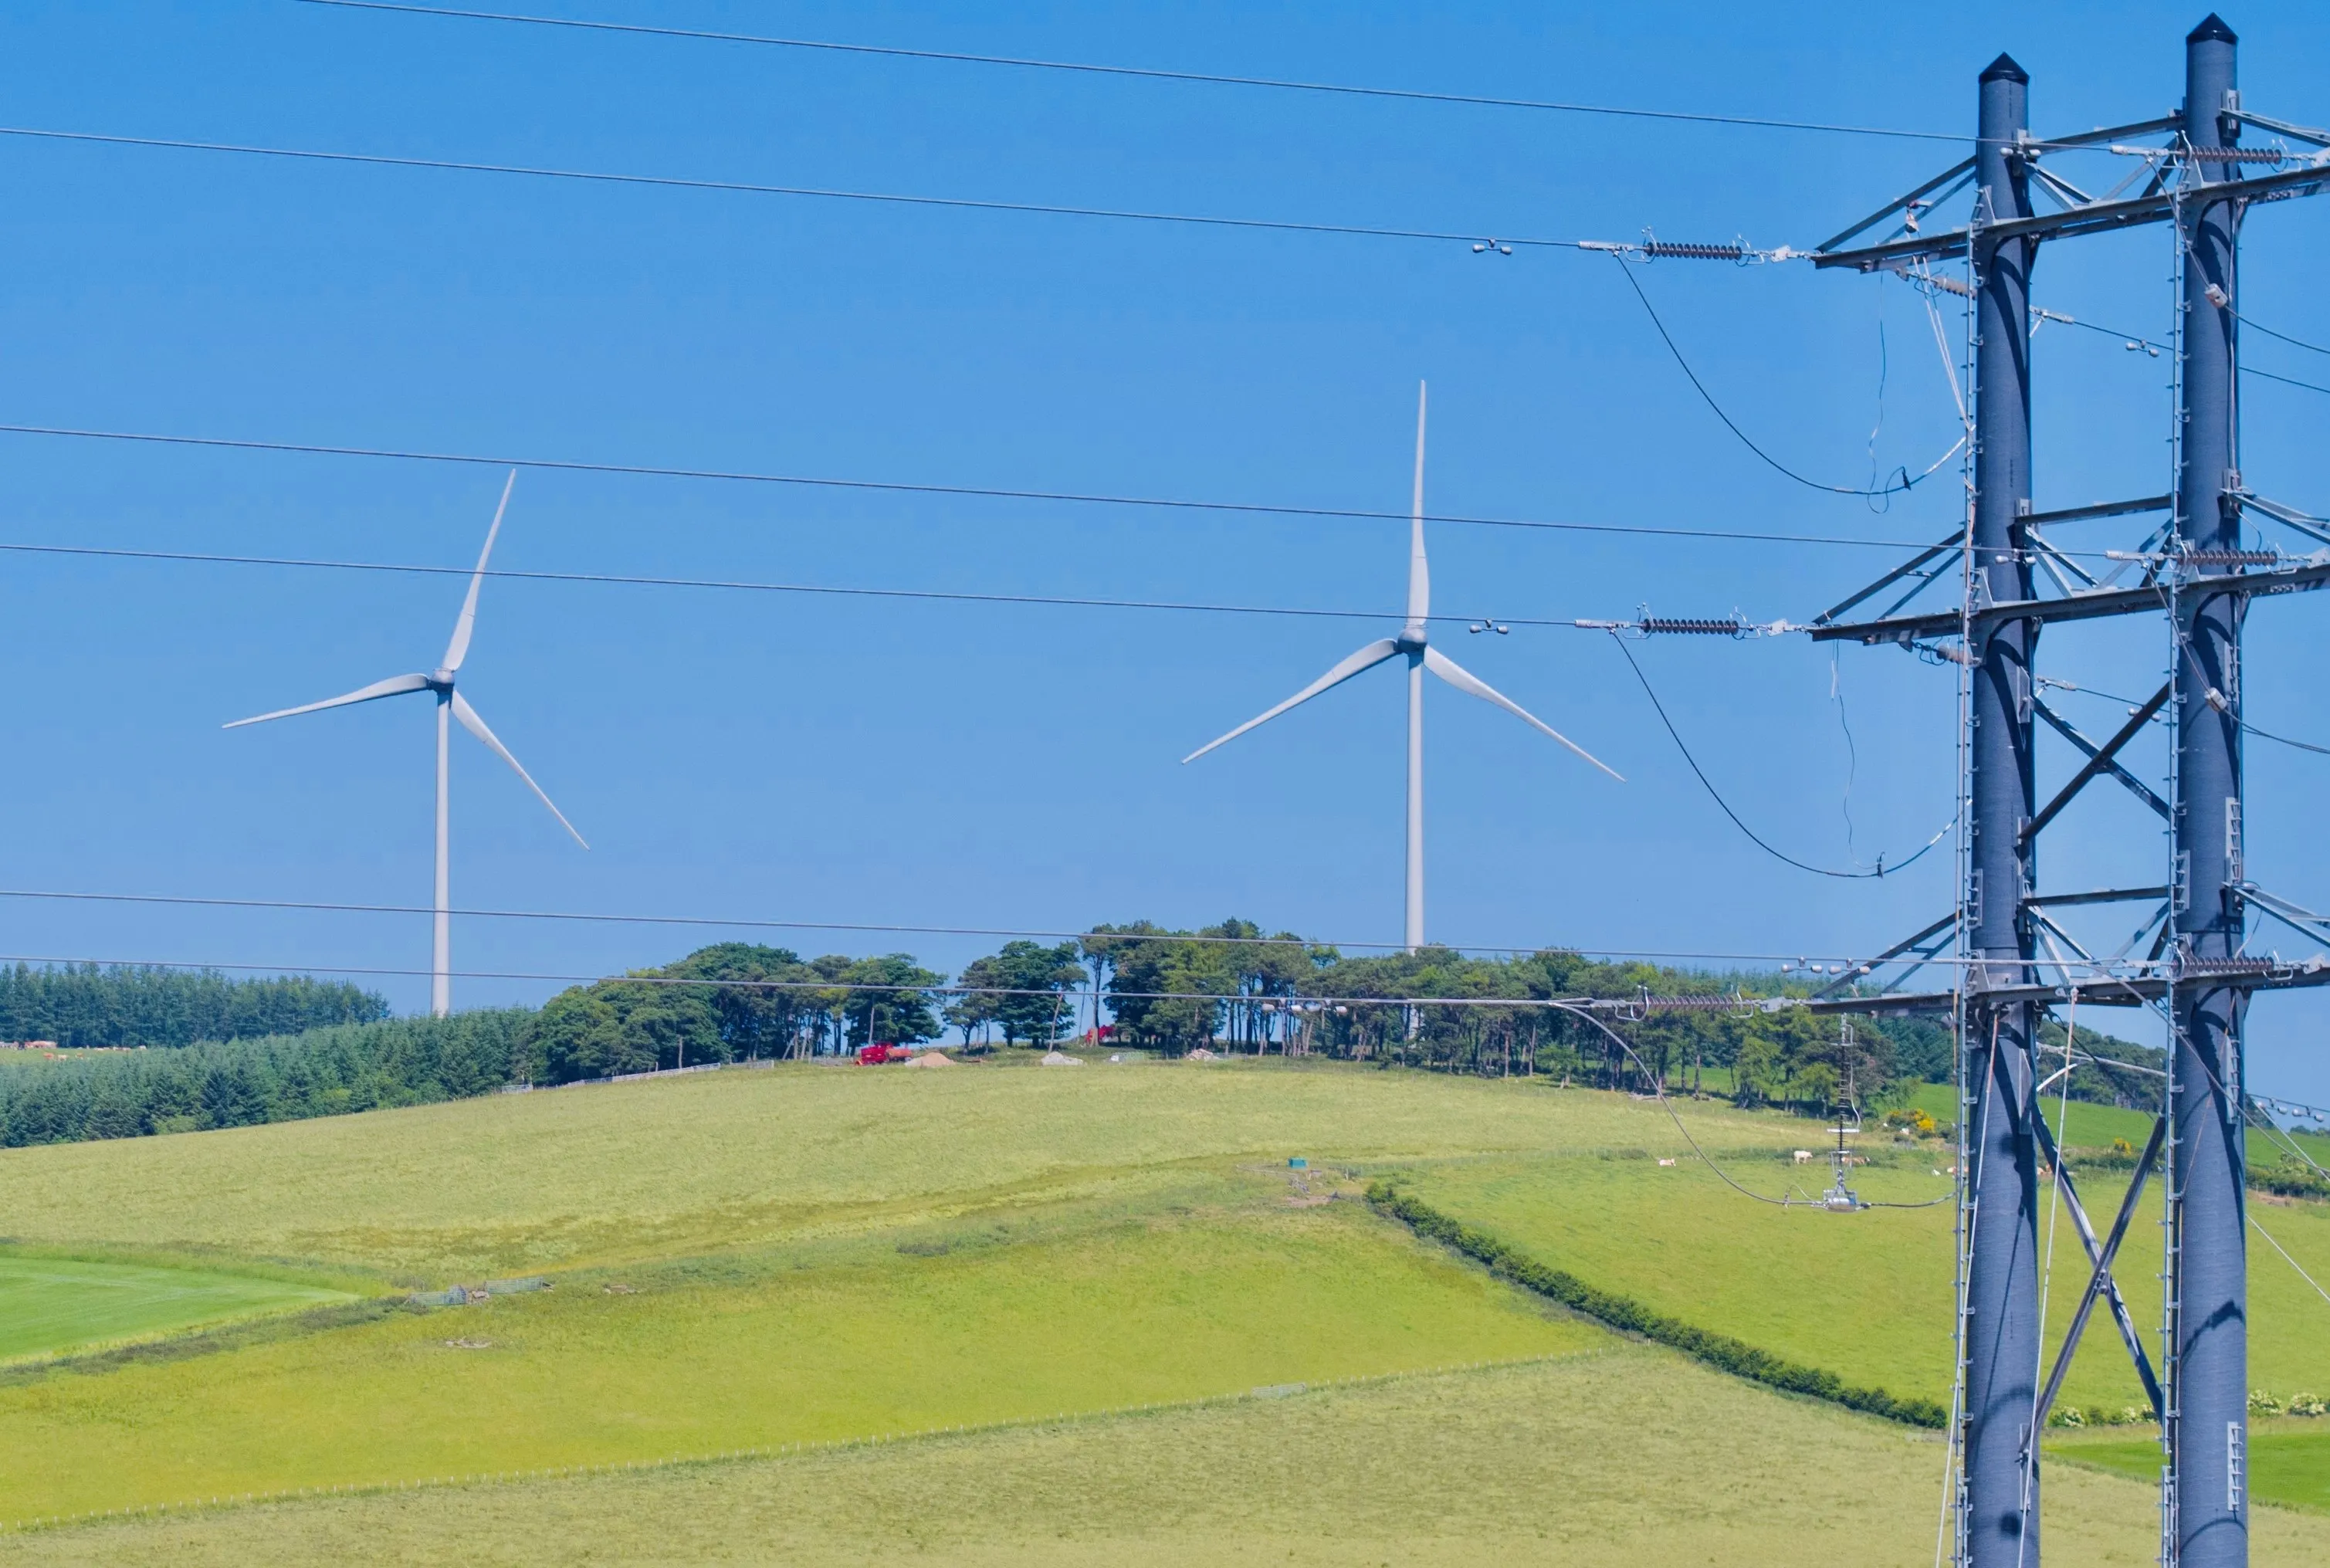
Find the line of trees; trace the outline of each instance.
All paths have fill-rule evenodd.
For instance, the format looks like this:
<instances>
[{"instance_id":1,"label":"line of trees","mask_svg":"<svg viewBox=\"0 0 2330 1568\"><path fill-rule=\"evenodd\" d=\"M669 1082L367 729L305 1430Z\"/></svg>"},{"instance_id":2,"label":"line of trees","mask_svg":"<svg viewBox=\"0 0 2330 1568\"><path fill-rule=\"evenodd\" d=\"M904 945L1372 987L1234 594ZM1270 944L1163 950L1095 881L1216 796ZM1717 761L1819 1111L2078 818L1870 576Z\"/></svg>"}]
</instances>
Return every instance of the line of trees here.
<instances>
[{"instance_id":1,"label":"line of trees","mask_svg":"<svg viewBox=\"0 0 2330 1568\"><path fill-rule=\"evenodd\" d=\"M128 1043L134 1018L161 1019L147 1044L175 1044L200 1004L241 1028L274 1008L356 1013L362 1021L55 1062L0 1054L0 1147L221 1128L461 1098L518 1083L547 1085L722 1062L843 1055L870 1043L920 1044L954 1029L965 1049L1049 1044L1103 1023L1106 1041L1174 1056L1196 1051L1323 1057L1492 1076L1552 1075L1593 1087L1711 1090L1741 1101L1822 1112L1842 1101L1876 1110L1907 1086L1951 1077L1951 1033L1938 1021L1818 1018L1804 1008L1744 1009L1725 998L1783 996L1772 977L1596 962L1560 949L1488 959L1442 949L1359 958L1235 919L1191 932L1144 922L1097 927L1072 942L1010 941L949 979L905 954L804 959L787 949L738 942L707 946L671 964L563 991L541 1008L482 1009L445 1019L386 1019L380 997L349 987L291 979L244 982L128 969L0 970L10 997L71 997L88 1017L116 1019L101 1044ZM2142 1106L2156 1097L2161 1053L2082 1030L2074 1098ZM1633 1049L1623 1049L1593 1024L1544 1004L1565 997L1633 998L1645 995L1704 998L1707 1007L1606 1019ZM2061 1031L2049 1025L2041 1039L2060 1050Z\"/></svg>"},{"instance_id":2,"label":"line of trees","mask_svg":"<svg viewBox=\"0 0 2330 1568\"><path fill-rule=\"evenodd\" d=\"M1722 1006L1725 997L1773 997L1790 994L1771 974L1694 972L1642 963L1600 963L1561 950L1481 958L1445 949L1360 957L1236 918L1189 931L1143 921L1094 927L1079 939L1051 944L1015 939L948 978L905 954L805 959L788 949L738 942L706 947L672 964L571 989L550 1000L529 1030L513 1076L543 1084L727 1061L844 1054L872 1043L920 1044L952 1032L967 1051L1087 1038L1099 1012L1107 1042L1174 1056L1193 1051L1308 1055L1491 1075L1556 1075L1598 1087L1709 1086L1745 1104L1780 1104L1818 1113L1842 1102L1871 1109L1909 1086L1951 1078L1954 1045L1946 1025L1929 1019L1820 1019L1804 1009L1750 1010ZM1554 998L1633 998L1645 994L1705 998L1704 1011L1663 1011L1617 1025L1632 1054L1588 1022L1542 1005ZM2071 1080L2074 1097L2137 1104L2144 1078L2083 1065ZM2082 1053L2156 1068L2159 1053L2082 1031Z\"/></svg>"},{"instance_id":3,"label":"line of trees","mask_svg":"<svg viewBox=\"0 0 2330 1568\"><path fill-rule=\"evenodd\" d=\"M876 1041L905 1044L939 1038L945 978L902 953L856 959L836 954L806 960L787 949L734 941L707 947L669 965L567 989L546 1003L527 1033L516 1069L518 1081L548 1084L724 1062L845 1053Z\"/></svg>"},{"instance_id":4,"label":"line of trees","mask_svg":"<svg viewBox=\"0 0 2330 1568\"><path fill-rule=\"evenodd\" d=\"M353 984L298 976L235 979L213 970L188 971L97 964L40 967L21 964L0 968L0 1043L43 1041L68 1047L185 1046L202 1042L288 1034L332 1025L368 1023L390 1016L386 998Z\"/></svg>"},{"instance_id":5,"label":"line of trees","mask_svg":"<svg viewBox=\"0 0 2330 1568\"><path fill-rule=\"evenodd\" d=\"M468 1011L447 1018L403 1018L333 1026L266 1038L203 1043L175 1049L95 1053L61 1062L33 1060L0 1067L0 1148L229 1128L445 1100L492 1092L510 1082L512 1064L536 1015L529 1008Z\"/></svg>"},{"instance_id":6,"label":"line of trees","mask_svg":"<svg viewBox=\"0 0 2330 1568\"><path fill-rule=\"evenodd\" d=\"M1192 931L1145 922L1096 926L1081 938L1051 945L1018 939L966 966L952 982L904 954L805 959L785 949L736 942L704 949L674 964L571 989L550 1001L530 1032L518 1075L545 1084L696 1063L846 1053L869 1043L918 1044L954 1030L963 1049L1050 1044L1088 1032L1099 1012L1107 1042L1172 1056L1195 1051L1308 1055L1491 1075L1554 1074L1599 1087L1710 1084L1748 1104L1786 1104L1819 1112L1843 1100L1868 1107L1906 1083L1949 1078L1949 1031L1933 1023L1817 1020L1805 1010L1751 1011L1722 1006L1724 997L1778 995L1771 975L1699 973L1642 964L1600 964L1562 950L1485 959L1443 949L1361 958L1235 918ZM1635 997L1644 993L1705 997L1706 1011L1662 1012L1620 1025L1632 1055L1587 1022L1542 1005L1550 998Z\"/></svg>"}]
</instances>

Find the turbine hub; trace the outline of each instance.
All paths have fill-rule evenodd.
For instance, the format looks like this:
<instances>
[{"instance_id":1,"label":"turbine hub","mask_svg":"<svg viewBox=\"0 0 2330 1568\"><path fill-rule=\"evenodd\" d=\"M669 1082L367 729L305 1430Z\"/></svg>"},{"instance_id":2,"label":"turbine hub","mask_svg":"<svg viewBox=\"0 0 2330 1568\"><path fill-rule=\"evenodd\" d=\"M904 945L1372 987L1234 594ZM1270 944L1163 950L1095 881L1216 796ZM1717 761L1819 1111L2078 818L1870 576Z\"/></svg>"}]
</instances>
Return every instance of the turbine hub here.
<instances>
[{"instance_id":1,"label":"turbine hub","mask_svg":"<svg viewBox=\"0 0 2330 1568\"><path fill-rule=\"evenodd\" d=\"M1421 623L1409 623L1394 640L1396 649L1402 654L1413 656L1422 653L1427 645L1427 630Z\"/></svg>"},{"instance_id":2,"label":"turbine hub","mask_svg":"<svg viewBox=\"0 0 2330 1568\"><path fill-rule=\"evenodd\" d=\"M431 690L449 694L454 686L455 674L452 670L440 666L425 678Z\"/></svg>"}]
</instances>

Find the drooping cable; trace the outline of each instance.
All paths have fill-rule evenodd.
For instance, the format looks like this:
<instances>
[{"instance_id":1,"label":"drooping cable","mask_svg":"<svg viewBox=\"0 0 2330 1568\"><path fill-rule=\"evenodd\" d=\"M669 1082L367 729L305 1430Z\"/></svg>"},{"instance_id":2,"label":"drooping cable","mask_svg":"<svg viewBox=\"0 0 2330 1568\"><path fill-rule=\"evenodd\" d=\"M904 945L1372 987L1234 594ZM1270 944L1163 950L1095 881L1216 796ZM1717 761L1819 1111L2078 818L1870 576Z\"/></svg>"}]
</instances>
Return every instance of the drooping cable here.
<instances>
[{"instance_id":1,"label":"drooping cable","mask_svg":"<svg viewBox=\"0 0 2330 1568\"><path fill-rule=\"evenodd\" d=\"M2244 364L2239 367L2242 373L2325 395L2330 395L2330 387L2275 373Z\"/></svg>"},{"instance_id":2,"label":"drooping cable","mask_svg":"<svg viewBox=\"0 0 2330 1568\"><path fill-rule=\"evenodd\" d=\"M1819 1206L1816 1202L1803 1206L1785 1197L1776 1198L1752 1190L1731 1177L1700 1145L1666 1097L1659 1076L1652 1072L1631 1044L1588 1010L1557 1001L1543 1004L1592 1024L1632 1060L1695 1156L1717 1176L1734 1190L1758 1202L1777 1207ZM1946 1195L1937 1199L1914 1204L1863 1203L1864 1208L1912 1209L1934 1206L1953 1195Z\"/></svg>"},{"instance_id":3,"label":"drooping cable","mask_svg":"<svg viewBox=\"0 0 2330 1568\"><path fill-rule=\"evenodd\" d=\"M2246 315L2237 311L2228 312L2247 329L2258 332L2290 345L2316 354L2330 355L2330 348L2302 340L2261 325Z\"/></svg>"},{"instance_id":4,"label":"drooping cable","mask_svg":"<svg viewBox=\"0 0 2330 1568\"><path fill-rule=\"evenodd\" d=\"M1855 828L1851 808L1851 796L1857 775L1857 746L1851 729L1841 684L1841 655L1833 649L1831 674L1831 698L1835 706L1841 731L1848 753L1848 768L1841 801L1841 810L1847 834L1848 856L1858 864L1855 850Z\"/></svg>"},{"instance_id":5,"label":"drooping cable","mask_svg":"<svg viewBox=\"0 0 2330 1568\"><path fill-rule=\"evenodd\" d=\"M2318 1176L2330 1179L2330 1169L2325 1169L2259 1107L2254 1097L2248 1097L2247 1109L2259 1119L2251 1123L2268 1133L2269 1140L2297 1158Z\"/></svg>"},{"instance_id":6,"label":"drooping cable","mask_svg":"<svg viewBox=\"0 0 2330 1568\"><path fill-rule=\"evenodd\" d=\"M2144 350L2154 356L2172 350L2172 345L2154 341L2138 335L2118 333L2106 326L2052 311L2034 312L2036 320L2052 321L2120 340L2129 351ZM2273 373L2245 363L2237 367L2241 373L2330 396L2330 387ZM2317 352L2330 352L2295 339L2284 338L2295 345ZM2263 328L2255 328L2277 338L2283 335ZM2235 313L2235 318L2247 326L2255 326Z\"/></svg>"},{"instance_id":7,"label":"drooping cable","mask_svg":"<svg viewBox=\"0 0 2330 1568\"><path fill-rule=\"evenodd\" d=\"M1907 492L1957 451L1955 447L1923 474L1912 477L1903 466L1896 477L1877 487L1836 486L1813 479L1781 462L1746 433L1717 401L1686 359L1634 275L1634 265L1615 250L1612 257L1673 359L1706 405L1743 446L1776 472L1805 487L1833 495L1877 498Z\"/></svg>"},{"instance_id":8,"label":"drooping cable","mask_svg":"<svg viewBox=\"0 0 2330 1568\"><path fill-rule=\"evenodd\" d=\"M1315 94L1700 124L1958 143L1973 139L1958 134L1697 112L1652 109L1151 68L840 42L393 3L390 0L305 0L311 4L345 9L545 26L584 31L942 62L971 64L1163 81L1286 90Z\"/></svg>"},{"instance_id":9,"label":"drooping cable","mask_svg":"<svg viewBox=\"0 0 2330 1568\"><path fill-rule=\"evenodd\" d=\"M2240 727L2244 733L2316 754L2330 756L2330 748L2297 740L2263 730L2243 719ZM2142 704L2136 701L2093 688L2061 680L2041 677L2042 685L2121 704L2133 713ZM2164 718L2155 715L2153 723L2166 723Z\"/></svg>"},{"instance_id":10,"label":"drooping cable","mask_svg":"<svg viewBox=\"0 0 2330 1568\"><path fill-rule=\"evenodd\" d=\"M2326 1303L2330 1303L2330 1290L2325 1290L2269 1233L2258 1221L2253 1211L2248 1213L2249 1222L2268 1243Z\"/></svg>"},{"instance_id":11,"label":"drooping cable","mask_svg":"<svg viewBox=\"0 0 2330 1568\"><path fill-rule=\"evenodd\" d=\"M2240 726L2243 732L2296 749L2320 755L2330 756L2330 748L2293 739L2265 731L2243 720Z\"/></svg>"},{"instance_id":12,"label":"drooping cable","mask_svg":"<svg viewBox=\"0 0 2330 1568\"><path fill-rule=\"evenodd\" d=\"M1697 779L1727 817L1753 843L1768 855L1791 866L1813 874L1841 880L1875 879L1904 869L1924 856L1948 834L1956 817L1906 859L1888 868L1881 858L1873 869L1840 870L1807 864L1775 847L1747 825L1710 780L1679 732L1643 669L1622 638L1614 632L1613 638L1633 670L1662 723Z\"/></svg>"}]
</instances>

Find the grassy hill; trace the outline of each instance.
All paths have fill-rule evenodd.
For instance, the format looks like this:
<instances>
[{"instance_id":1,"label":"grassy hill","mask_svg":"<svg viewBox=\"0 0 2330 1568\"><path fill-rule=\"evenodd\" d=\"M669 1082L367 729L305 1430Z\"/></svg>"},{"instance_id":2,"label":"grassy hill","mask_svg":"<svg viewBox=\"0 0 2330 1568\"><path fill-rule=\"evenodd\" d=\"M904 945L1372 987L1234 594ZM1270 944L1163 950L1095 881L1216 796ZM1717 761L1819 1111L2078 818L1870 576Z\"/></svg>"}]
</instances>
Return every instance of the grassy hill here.
<instances>
[{"instance_id":1,"label":"grassy hill","mask_svg":"<svg viewBox=\"0 0 2330 1568\"><path fill-rule=\"evenodd\" d=\"M1274 1063L911 1071L791 1066L506 1096L323 1120L0 1153L1 1262L80 1250L107 1261L370 1297L0 1374L0 1524L161 1507L145 1517L0 1534L0 1554L53 1560L442 1559L526 1560L554 1530L582 1558L693 1560L781 1539L804 1562L941 1545L958 1560L1250 1559L1263 1544L1298 1561L1451 1560L1461 1552L1606 1562L1651 1530L1678 1561L1776 1562L1825 1539L1882 1561L1929 1560L1942 1450L1924 1435L1744 1385L1559 1312L1349 1200L1367 1176L1397 1170L1435 1202L1605 1286L1822 1366L1946 1384L1947 1212L1766 1212L1691 1167L1657 1166L1681 1141L1655 1104L1538 1083ZM2100 1561L2143 1561L2150 1507L2145 1488L2103 1473L2060 1469L2049 1517ZM1806 1124L1705 1105L1685 1110L1696 1135L1754 1184L1779 1186ZM421 1311L406 1292L532 1272L550 1289ZM2282 1205L2268 1221L2309 1267L2330 1270L2321 1205ZM2259 1329L2329 1344L2330 1305L2300 1319L2259 1274ZM1926 1195L1941 1185L1920 1164L1863 1173L1872 1195ZM526 1481L446 1486L447 1478L521 1474ZM2275 1559L2330 1563L2328 1543ZM2260 1530L2307 1541L2268 1509Z\"/></svg>"},{"instance_id":2,"label":"grassy hill","mask_svg":"<svg viewBox=\"0 0 2330 1568\"><path fill-rule=\"evenodd\" d=\"M1462 1162L1421 1168L1412 1185L1428 1203L1544 1260L1696 1325L1719 1326L1750 1344L1891 1392L1949 1400L1953 1206L1833 1215L1813 1207L1776 1208L1737 1196L1697 1163L1554 1156ZM2330 1306L2278 1256L2251 1240L2251 1384L2279 1396L2330 1389ZM2142 1391L2107 1318L2091 1324L2060 1398L2073 1405L2117 1410L2143 1402ZM2116 1276L2150 1351L2161 1313L2157 1183L2139 1207ZM2258 1221L2319 1280L2330 1280L2330 1204L2272 1203L2251 1195ZM2049 1317L2051 1345L2068 1324L2088 1270L2068 1216L2055 1223ZM1865 1199L1916 1203L1948 1187L1922 1163L1854 1172L1853 1185ZM1792 1182L1816 1188L1828 1180L1824 1164L1808 1176L1776 1162L1743 1157L1724 1162L1736 1180L1776 1196ZM2128 1176L2098 1172L2082 1188L2098 1225L2107 1225ZM2048 1209L2041 1204L2041 1248L2047 1247Z\"/></svg>"}]
</instances>

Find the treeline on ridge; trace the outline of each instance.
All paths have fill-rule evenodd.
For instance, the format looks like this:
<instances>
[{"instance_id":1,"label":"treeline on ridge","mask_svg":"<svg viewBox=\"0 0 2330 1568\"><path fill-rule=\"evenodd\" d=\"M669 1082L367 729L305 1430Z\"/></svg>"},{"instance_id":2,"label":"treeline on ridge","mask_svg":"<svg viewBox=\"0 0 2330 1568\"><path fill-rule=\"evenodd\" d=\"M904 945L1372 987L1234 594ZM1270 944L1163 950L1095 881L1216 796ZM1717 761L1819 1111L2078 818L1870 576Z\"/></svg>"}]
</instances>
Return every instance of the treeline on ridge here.
<instances>
[{"instance_id":1,"label":"treeline on ridge","mask_svg":"<svg viewBox=\"0 0 2330 1568\"><path fill-rule=\"evenodd\" d=\"M1874 1110L1909 1085L1950 1078L1950 1033L1935 1021L1820 1019L1805 1010L1723 1007L1607 1019L1634 1049L1629 1054L1587 1021L1543 1005L1559 997L1784 996L1776 977L1597 962L1563 950L1480 958L1441 948L1360 958L1236 920L1192 932L1146 924L1098 928L1070 942L1011 941L949 978L905 954L810 958L753 943L717 943L664 966L564 990L541 1007L471 1011L446 1019L380 1017L380 998L343 987L314 990L369 1020L157 1050L0 1063L0 1147L221 1128L461 1098L512 1085L549 1085L730 1061L842 1056L871 1042L916 1044L952 1034L974 1053L1001 1044L1049 1045L1091 1029L1090 992L1098 984L1108 1044L1178 1056L1194 1051L1321 1057L1482 1075L1548 1076L1591 1087L1706 1089L1739 1100L1821 1113L1844 1099ZM2130 1103L2132 1081L2085 1065L2071 1082L2075 1097ZM109 985L145 997L151 972L81 970L71 982L87 995ZM2082 1031L2082 1050L2140 1063L2159 1053Z\"/></svg>"},{"instance_id":2,"label":"treeline on ridge","mask_svg":"<svg viewBox=\"0 0 2330 1568\"><path fill-rule=\"evenodd\" d=\"M48 1042L63 1047L185 1046L201 1042L290 1034L331 1025L368 1023L390 1016L386 998L352 984L298 976L236 979L213 970L181 971L143 967L88 964L39 967L21 963L0 968L0 1043Z\"/></svg>"},{"instance_id":3,"label":"treeline on ridge","mask_svg":"<svg viewBox=\"0 0 2330 1568\"><path fill-rule=\"evenodd\" d=\"M1845 1099L1869 1109L1912 1085L1951 1079L1953 1046L1946 1025L1920 1018L1823 1020L1799 1007L1661 1012L1615 1024L1632 1055L1588 1022L1543 1005L1553 998L1665 997L1780 998L1806 992L1766 972L1710 973L1642 963L1603 963L1559 949L1486 958L1444 948L1361 957L1236 919L1190 932L1144 922L1101 926L1056 945L1018 939L966 966L952 982L905 954L805 959L788 949L738 942L706 947L671 965L569 989L545 1004L520 1071L527 1082L546 1083L729 1060L841 1055L871 1043L923 1044L954 1033L963 1049L1051 1044L1072 1037L1177 1056L1192 1051L1307 1055L1492 1075L1552 1075L1602 1087L1710 1086L1745 1104L1780 1104L1818 1113ZM2160 1067L2160 1052L2083 1030L2079 1048L2102 1064L2081 1064L2070 1083L2073 1097L2107 1103L2140 1103L2145 1081L2109 1063ZM1105 1016L1103 1040L1090 1039L1094 988Z\"/></svg>"},{"instance_id":4,"label":"treeline on ridge","mask_svg":"<svg viewBox=\"0 0 2330 1568\"><path fill-rule=\"evenodd\" d=\"M220 1129L453 1100L492 1092L507 1084L535 1013L527 1007L469 1011L444 1018L402 1018L327 1026L294 1034L198 1044L176 1049L95 1053L62 1062L33 1061L0 1067L0 1148Z\"/></svg>"}]
</instances>

